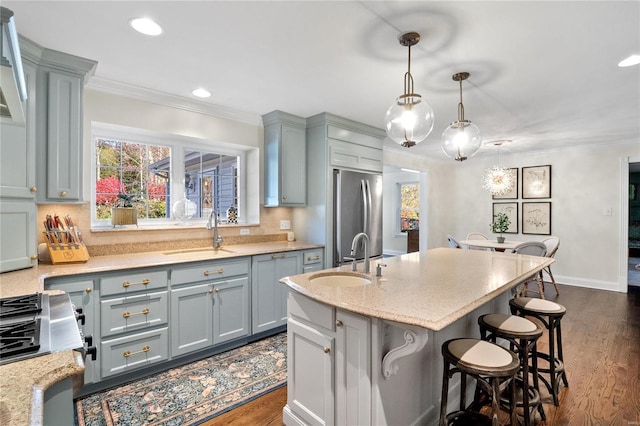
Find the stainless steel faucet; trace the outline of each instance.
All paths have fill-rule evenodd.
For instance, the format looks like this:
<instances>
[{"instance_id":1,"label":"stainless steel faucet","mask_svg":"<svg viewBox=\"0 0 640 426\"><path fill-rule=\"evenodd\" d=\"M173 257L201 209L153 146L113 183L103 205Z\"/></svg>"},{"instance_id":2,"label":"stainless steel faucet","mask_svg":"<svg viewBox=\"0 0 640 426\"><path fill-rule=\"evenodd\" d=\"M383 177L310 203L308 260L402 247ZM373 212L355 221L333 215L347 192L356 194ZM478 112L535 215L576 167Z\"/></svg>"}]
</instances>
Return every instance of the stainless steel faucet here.
<instances>
[{"instance_id":1,"label":"stainless steel faucet","mask_svg":"<svg viewBox=\"0 0 640 426\"><path fill-rule=\"evenodd\" d=\"M216 210L212 209L206 226L208 230L212 230L212 219L214 215L215 215L213 240L213 248L215 249L220 248L221 243L223 242L223 237L219 236L218 229L218 214Z\"/></svg>"},{"instance_id":2,"label":"stainless steel faucet","mask_svg":"<svg viewBox=\"0 0 640 426\"><path fill-rule=\"evenodd\" d=\"M355 235L352 243L350 255L354 258L356 257L356 253L359 242L362 239L364 242L364 266L363 273L370 273L370 263L369 259L370 255L369 250L369 238L367 234L362 232ZM355 259L353 264L355 267ZM353 267L352 270L356 270Z\"/></svg>"}]
</instances>

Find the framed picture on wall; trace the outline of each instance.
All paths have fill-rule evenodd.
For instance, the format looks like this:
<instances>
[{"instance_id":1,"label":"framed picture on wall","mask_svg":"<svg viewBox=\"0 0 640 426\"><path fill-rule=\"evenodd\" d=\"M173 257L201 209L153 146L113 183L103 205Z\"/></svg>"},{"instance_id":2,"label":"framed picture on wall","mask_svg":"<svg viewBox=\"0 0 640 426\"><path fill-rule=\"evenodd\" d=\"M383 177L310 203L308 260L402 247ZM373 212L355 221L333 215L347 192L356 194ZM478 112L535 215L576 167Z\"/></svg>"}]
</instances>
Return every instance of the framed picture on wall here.
<instances>
[{"instance_id":1,"label":"framed picture on wall","mask_svg":"<svg viewBox=\"0 0 640 426\"><path fill-rule=\"evenodd\" d=\"M492 199L496 200L499 199L518 199L518 190L519 186L518 175L518 168L508 168L507 171L511 176L513 184L511 190L506 193L502 195L492 195Z\"/></svg>"},{"instance_id":2,"label":"framed picture on wall","mask_svg":"<svg viewBox=\"0 0 640 426\"><path fill-rule=\"evenodd\" d=\"M522 234L551 235L551 202L522 202Z\"/></svg>"},{"instance_id":3,"label":"framed picture on wall","mask_svg":"<svg viewBox=\"0 0 640 426\"><path fill-rule=\"evenodd\" d=\"M542 165L544 166L522 167L522 198L526 199L547 198L551 198L551 165Z\"/></svg>"},{"instance_id":4,"label":"framed picture on wall","mask_svg":"<svg viewBox=\"0 0 640 426\"><path fill-rule=\"evenodd\" d=\"M510 220L510 224L508 229L503 233L512 234L518 234L518 202L508 202L506 203L493 203L492 221L495 216L499 213L505 213Z\"/></svg>"}]
</instances>

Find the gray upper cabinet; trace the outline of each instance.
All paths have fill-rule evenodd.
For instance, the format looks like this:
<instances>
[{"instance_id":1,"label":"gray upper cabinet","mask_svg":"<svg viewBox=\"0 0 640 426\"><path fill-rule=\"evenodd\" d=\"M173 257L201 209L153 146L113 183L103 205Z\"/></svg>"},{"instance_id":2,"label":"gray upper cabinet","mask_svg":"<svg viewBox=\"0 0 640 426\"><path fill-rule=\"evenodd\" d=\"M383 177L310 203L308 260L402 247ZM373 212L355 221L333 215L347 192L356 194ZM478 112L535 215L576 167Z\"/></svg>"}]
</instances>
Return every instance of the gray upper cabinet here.
<instances>
[{"instance_id":1,"label":"gray upper cabinet","mask_svg":"<svg viewBox=\"0 0 640 426\"><path fill-rule=\"evenodd\" d=\"M39 61L37 84L38 103L37 108L37 134L36 139L37 147L36 162L38 171L37 184L40 189L37 193L37 202L72 202L82 201L82 137L83 91L85 79L94 72L97 63L90 60L43 48Z\"/></svg>"},{"instance_id":2,"label":"gray upper cabinet","mask_svg":"<svg viewBox=\"0 0 640 426\"><path fill-rule=\"evenodd\" d=\"M306 119L279 111L274 111L263 116L264 132L264 145L265 149L264 156L264 187L265 207L271 207L284 206L293 207L306 205Z\"/></svg>"},{"instance_id":3,"label":"gray upper cabinet","mask_svg":"<svg viewBox=\"0 0 640 426\"><path fill-rule=\"evenodd\" d=\"M36 210L35 198L36 194L36 175L35 112L36 95L35 91L36 67L32 64L24 61L24 70L28 99L22 103L25 121L19 124L3 119L0 125L0 156L2 163L0 170L0 235L2 235L0 251L0 273L35 266L37 261Z\"/></svg>"}]
</instances>

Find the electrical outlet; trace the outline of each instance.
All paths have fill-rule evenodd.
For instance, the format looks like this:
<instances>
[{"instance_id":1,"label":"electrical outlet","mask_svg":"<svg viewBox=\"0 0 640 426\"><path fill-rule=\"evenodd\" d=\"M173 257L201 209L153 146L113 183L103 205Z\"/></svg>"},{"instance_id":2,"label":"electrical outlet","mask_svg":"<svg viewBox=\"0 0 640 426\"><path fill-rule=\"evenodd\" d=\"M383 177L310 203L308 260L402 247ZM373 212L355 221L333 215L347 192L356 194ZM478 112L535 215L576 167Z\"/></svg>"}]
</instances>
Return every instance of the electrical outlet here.
<instances>
[{"instance_id":1,"label":"electrical outlet","mask_svg":"<svg viewBox=\"0 0 640 426\"><path fill-rule=\"evenodd\" d=\"M280 223L280 230L287 230L291 229L291 227L290 220L281 220Z\"/></svg>"},{"instance_id":2,"label":"electrical outlet","mask_svg":"<svg viewBox=\"0 0 640 426\"><path fill-rule=\"evenodd\" d=\"M241 230L240 228L240 235L249 235L250 231L250 230L246 228L242 228Z\"/></svg>"}]
</instances>

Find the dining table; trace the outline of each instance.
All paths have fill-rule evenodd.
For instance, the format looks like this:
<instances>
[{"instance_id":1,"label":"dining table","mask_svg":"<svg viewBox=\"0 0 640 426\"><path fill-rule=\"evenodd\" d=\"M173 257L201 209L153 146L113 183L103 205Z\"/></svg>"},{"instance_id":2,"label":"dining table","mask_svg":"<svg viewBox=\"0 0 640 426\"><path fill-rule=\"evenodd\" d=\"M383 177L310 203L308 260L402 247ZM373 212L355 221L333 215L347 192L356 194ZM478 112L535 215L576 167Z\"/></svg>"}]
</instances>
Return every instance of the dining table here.
<instances>
[{"instance_id":1,"label":"dining table","mask_svg":"<svg viewBox=\"0 0 640 426\"><path fill-rule=\"evenodd\" d=\"M506 250L513 250L515 247L524 242L525 241L513 240L506 240L501 243L494 239L473 239L469 240L463 240L459 241L460 245L469 247L478 248L490 248L496 251L503 252Z\"/></svg>"}]
</instances>

